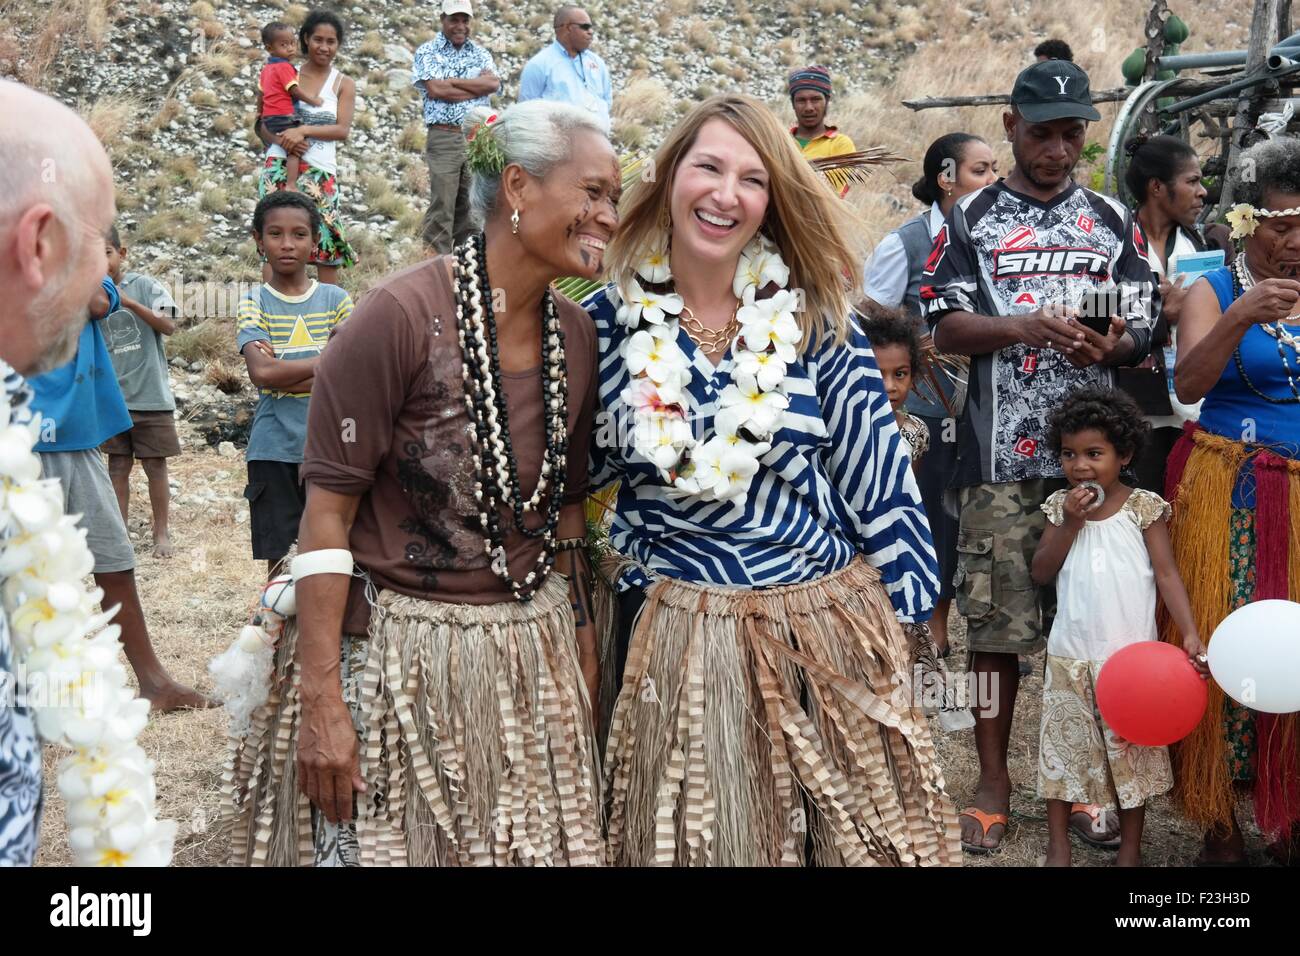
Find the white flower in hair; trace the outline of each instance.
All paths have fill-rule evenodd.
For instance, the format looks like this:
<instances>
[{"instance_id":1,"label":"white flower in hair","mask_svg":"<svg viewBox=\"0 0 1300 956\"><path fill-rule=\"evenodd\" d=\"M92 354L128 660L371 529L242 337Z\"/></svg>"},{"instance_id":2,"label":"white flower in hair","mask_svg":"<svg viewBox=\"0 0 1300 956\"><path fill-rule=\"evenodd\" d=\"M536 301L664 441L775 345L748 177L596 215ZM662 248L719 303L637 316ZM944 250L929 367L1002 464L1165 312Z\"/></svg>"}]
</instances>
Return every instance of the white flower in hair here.
<instances>
[{"instance_id":1,"label":"white flower in hair","mask_svg":"<svg viewBox=\"0 0 1300 956\"><path fill-rule=\"evenodd\" d=\"M655 284L661 284L667 281L671 274L669 263L669 255L666 241L664 241L647 251L636 267L637 274L646 281Z\"/></svg>"},{"instance_id":2,"label":"white flower in hair","mask_svg":"<svg viewBox=\"0 0 1300 956\"><path fill-rule=\"evenodd\" d=\"M782 414L789 405L788 397L777 391L762 390L755 376L738 373L734 383L727 386L718 400L720 408L716 417L719 429L725 429L734 433L744 426L754 435L767 435L774 431L782 418Z\"/></svg>"},{"instance_id":3,"label":"white flower in hair","mask_svg":"<svg viewBox=\"0 0 1300 956\"><path fill-rule=\"evenodd\" d=\"M760 290L772 282L783 287L789 280L789 269L782 259L776 246L762 235L758 236L748 244L741 255L733 282L733 293L739 298L743 298L748 288Z\"/></svg>"},{"instance_id":4,"label":"white flower in hair","mask_svg":"<svg viewBox=\"0 0 1300 956\"><path fill-rule=\"evenodd\" d=\"M634 279L629 279L626 290L621 290L623 305L619 307L618 318L624 324L634 328L642 321L655 325L664 325L666 315L679 315L684 305L682 298L675 293L659 294L648 292Z\"/></svg>"}]
</instances>

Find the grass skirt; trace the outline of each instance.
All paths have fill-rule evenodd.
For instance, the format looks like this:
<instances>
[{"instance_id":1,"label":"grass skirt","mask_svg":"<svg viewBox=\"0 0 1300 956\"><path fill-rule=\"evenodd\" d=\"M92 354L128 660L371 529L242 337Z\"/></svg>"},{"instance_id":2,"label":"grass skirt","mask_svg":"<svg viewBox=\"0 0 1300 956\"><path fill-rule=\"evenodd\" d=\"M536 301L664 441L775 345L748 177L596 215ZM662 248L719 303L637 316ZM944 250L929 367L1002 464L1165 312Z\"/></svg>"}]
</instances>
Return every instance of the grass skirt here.
<instances>
[{"instance_id":1,"label":"grass skirt","mask_svg":"<svg viewBox=\"0 0 1300 956\"><path fill-rule=\"evenodd\" d=\"M860 559L844 570L810 583L766 589L714 588L663 579L650 587L633 633L623 683L611 719L605 769L609 862L618 865L915 865L960 865L959 830L923 713L913 701L906 641L876 572Z\"/></svg>"},{"instance_id":2,"label":"grass skirt","mask_svg":"<svg viewBox=\"0 0 1300 956\"><path fill-rule=\"evenodd\" d=\"M1249 446L1189 425L1169 458L1166 497L1174 506L1170 529L1174 553L1202 640L1208 645L1217 626L1241 603L1237 595L1251 588L1246 576L1253 572L1253 600L1276 599L1300 601L1300 462L1259 446ZM1223 831L1231 825L1234 802L1233 772L1223 690L1211 679L1206 713L1192 734L1170 747L1175 777L1174 797L1182 813L1202 828ZM1300 819L1300 714L1256 714L1254 801L1256 820L1262 831L1274 836L1288 832ZM1254 483L1254 554L1233 560L1233 493L1243 475ZM1181 636L1162 606L1160 614L1162 640L1181 645Z\"/></svg>"},{"instance_id":3,"label":"grass skirt","mask_svg":"<svg viewBox=\"0 0 1300 956\"><path fill-rule=\"evenodd\" d=\"M599 775L590 709L580 670L566 578L553 573L532 602L475 606L434 603L383 591L375 609L357 715L361 728L361 772L369 791L358 796L357 840L361 865L597 865L602 862ZM309 865L313 854L309 804L298 791L293 757L300 711L292 657L297 628L289 626L276 651L277 682L267 705L256 715L250 737L233 742L226 780L235 862L256 865Z\"/></svg>"}]
</instances>

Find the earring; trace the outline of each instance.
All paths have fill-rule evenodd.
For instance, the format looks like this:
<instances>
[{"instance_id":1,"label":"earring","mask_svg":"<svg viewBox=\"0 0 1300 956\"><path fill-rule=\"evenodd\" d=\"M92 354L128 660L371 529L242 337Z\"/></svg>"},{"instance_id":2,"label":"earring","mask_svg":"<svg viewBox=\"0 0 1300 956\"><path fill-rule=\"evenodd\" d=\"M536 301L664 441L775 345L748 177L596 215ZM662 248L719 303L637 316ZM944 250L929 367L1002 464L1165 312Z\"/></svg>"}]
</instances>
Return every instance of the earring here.
<instances>
[{"instance_id":1,"label":"earring","mask_svg":"<svg viewBox=\"0 0 1300 956\"><path fill-rule=\"evenodd\" d=\"M517 235L519 234L520 213L518 209L515 209L511 218L512 230L512 234Z\"/></svg>"},{"instance_id":2,"label":"earring","mask_svg":"<svg viewBox=\"0 0 1300 956\"><path fill-rule=\"evenodd\" d=\"M667 207L664 207L661 211L659 219L659 224L662 230L666 232L671 232L672 224L671 214Z\"/></svg>"},{"instance_id":3,"label":"earring","mask_svg":"<svg viewBox=\"0 0 1300 956\"><path fill-rule=\"evenodd\" d=\"M946 190L946 195L950 197L951 197L953 193L953 189L950 188Z\"/></svg>"}]
</instances>

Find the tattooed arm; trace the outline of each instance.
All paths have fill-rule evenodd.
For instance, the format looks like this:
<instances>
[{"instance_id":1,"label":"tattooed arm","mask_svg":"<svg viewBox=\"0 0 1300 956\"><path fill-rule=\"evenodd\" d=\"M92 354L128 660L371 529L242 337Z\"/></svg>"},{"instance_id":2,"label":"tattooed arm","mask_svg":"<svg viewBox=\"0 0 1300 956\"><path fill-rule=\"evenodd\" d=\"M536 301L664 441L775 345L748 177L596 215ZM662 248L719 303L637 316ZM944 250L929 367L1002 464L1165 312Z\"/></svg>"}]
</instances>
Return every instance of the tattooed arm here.
<instances>
[{"instance_id":1,"label":"tattooed arm","mask_svg":"<svg viewBox=\"0 0 1300 956\"><path fill-rule=\"evenodd\" d=\"M576 623L576 636L583 677L588 691L593 714L597 714L599 697L599 674L598 647L592 600L594 577L585 548L559 550L556 557L556 569L569 578L571 599ZM586 538L586 522L583 504L569 504L562 509L557 534L559 540Z\"/></svg>"}]
</instances>

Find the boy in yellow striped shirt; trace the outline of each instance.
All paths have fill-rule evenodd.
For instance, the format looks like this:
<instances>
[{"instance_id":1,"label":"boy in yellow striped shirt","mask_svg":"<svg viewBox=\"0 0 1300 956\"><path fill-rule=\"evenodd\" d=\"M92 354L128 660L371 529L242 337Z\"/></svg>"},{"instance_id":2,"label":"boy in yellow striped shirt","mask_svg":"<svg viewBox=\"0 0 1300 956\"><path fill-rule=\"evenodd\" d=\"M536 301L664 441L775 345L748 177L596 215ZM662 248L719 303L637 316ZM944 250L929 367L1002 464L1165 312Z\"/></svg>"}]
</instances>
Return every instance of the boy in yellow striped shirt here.
<instances>
[{"instance_id":1,"label":"boy in yellow striped shirt","mask_svg":"<svg viewBox=\"0 0 1300 956\"><path fill-rule=\"evenodd\" d=\"M321 224L317 206L300 192L284 190L268 194L258 203L253 218L253 237L273 272L269 281L254 288L240 302L236 345L246 361L250 381L259 388L260 397L249 436L247 452L248 483L244 493L249 502L254 559L268 561L268 576L294 543L305 502L305 491L298 477L306 435L308 405L316 367L331 330L350 315L354 303L340 287L309 280L306 268Z\"/></svg>"}]
</instances>

